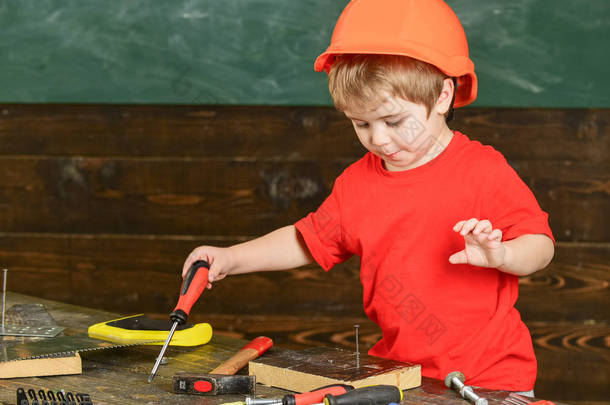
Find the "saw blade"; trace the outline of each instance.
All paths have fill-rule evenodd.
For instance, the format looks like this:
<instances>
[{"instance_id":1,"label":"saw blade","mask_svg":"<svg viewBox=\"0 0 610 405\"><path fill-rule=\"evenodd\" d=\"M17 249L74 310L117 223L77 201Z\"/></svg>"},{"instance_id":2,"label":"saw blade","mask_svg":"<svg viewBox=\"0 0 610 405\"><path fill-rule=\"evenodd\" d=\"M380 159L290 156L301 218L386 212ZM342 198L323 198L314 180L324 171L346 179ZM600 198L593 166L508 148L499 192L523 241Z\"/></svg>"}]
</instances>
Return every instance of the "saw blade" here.
<instances>
[{"instance_id":1,"label":"saw blade","mask_svg":"<svg viewBox=\"0 0 610 405\"><path fill-rule=\"evenodd\" d=\"M40 337L55 337L66 328L58 326L53 318L48 312L45 306L41 304L15 304L6 311L6 322L0 330L0 336Z\"/></svg>"},{"instance_id":2,"label":"saw blade","mask_svg":"<svg viewBox=\"0 0 610 405\"><path fill-rule=\"evenodd\" d=\"M64 327L52 326L40 326L18 325L13 325L5 324L0 330L0 336L10 336L33 337L55 337L65 329Z\"/></svg>"},{"instance_id":3,"label":"saw blade","mask_svg":"<svg viewBox=\"0 0 610 405\"><path fill-rule=\"evenodd\" d=\"M57 324L44 305L35 303L33 304L16 304L11 306L6 312L6 323L17 325L53 326L57 326Z\"/></svg>"},{"instance_id":4,"label":"saw blade","mask_svg":"<svg viewBox=\"0 0 610 405\"><path fill-rule=\"evenodd\" d=\"M126 344L118 344L91 338L86 335L76 335L72 336L62 336L54 338L16 344L5 345L0 352L0 362L36 359L73 356L76 352L80 353L101 350L119 348L147 344L157 342L157 340L152 340L133 342Z\"/></svg>"}]
</instances>

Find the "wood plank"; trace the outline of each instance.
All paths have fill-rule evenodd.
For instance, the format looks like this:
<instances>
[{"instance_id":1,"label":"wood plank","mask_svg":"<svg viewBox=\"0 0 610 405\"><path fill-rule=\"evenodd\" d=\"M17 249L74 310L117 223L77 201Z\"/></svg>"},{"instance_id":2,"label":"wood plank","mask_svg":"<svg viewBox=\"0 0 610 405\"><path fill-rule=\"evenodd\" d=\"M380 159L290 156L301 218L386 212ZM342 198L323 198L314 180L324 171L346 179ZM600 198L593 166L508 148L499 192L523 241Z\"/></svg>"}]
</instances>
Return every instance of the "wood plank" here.
<instances>
[{"instance_id":1,"label":"wood plank","mask_svg":"<svg viewBox=\"0 0 610 405\"><path fill-rule=\"evenodd\" d=\"M310 315L282 315L270 314L266 315L258 314L251 315L243 314L222 314L202 311L190 315L199 322L210 322L214 327L215 333L221 335L249 339L265 334L273 338L275 343L284 348L295 350L321 346L336 347L354 351L356 350L354 325L359 325L359 347L362 352L367 352L382 336L380 328L368 319L364 314L350 316ZM150 315L160 319L167 318L167 313L159 313Z\"/></svg>"},{"instance_id":2,"label":"wood plank","mask_svg":"<svg viewBox=\"0 0 610 405\"><path fill-rule=\"evenodd\" d=\"M549 399L557 398L567 402L587 400L592 401L607 401L610 397L610 370L608 366L610 358L610 324L607 320L599 322L590 321L586 323L552 322L533 322L527 323L534 340L534 346L539 363L538 380L536 387L536 394Z\"/></svg>"},{"instance_id":3,"label":"wood plank","mask_svg":"<svg viewBox=\"0 0 610 405\"><path fill-rule=\"evenodd\" d=\"M26 156L22 157L0 157L0 214L5 220L4 232L15 232L179 234L185 235L202 234L233 236L261 234L294 222L317 208L331 190L334 180L350 162L340 160L318 162L311 160L275 162L271 161L211 159L203 158L116 158L44 157ZM610 211L610 167L594 166L587 162L574 163L521 161L515 164L517 170L533 190L543 208L550 213L550 223L558 240L573 241L610 241L610 219L605 213Z\"/></svg>"},{"instance_id":4,"label":"wood plank","mask_svg":"<svg viewBox=\"0 0 610 405\"><path fill-rule=\"evenodd\" d=\"M54 376L78 374L82 374L82 363L80 355L76 352L71 355L59 357L49 358L30 359L5 361L0 361L0 379L26 377Z\"/></svg>"},{"instance_id":5,"label":"wood plank","mask_svg":"<svg viewBox=\"0 0 610 405\"><path fill-rule=\"evenodd\" d=\"M551 109L529 108L467 108L456 112L456 118L449 126L463 132L473 139L492 146L502 152L509 161L540 161L575 162L584 161L596 165L607 166L610 153L610 109Z\"/></svg>"},{"instance_id":6,"label":"wood plank","mask_svg":"<svg viewBox=\"0 0 610 405\"><path fill-rule=\"evenodd\" d=\"M520 296L516 305L525 321L576 321L585 322L606 321L610 320L610 307L608 303L610 296L610 244L559 243L556 247L555 256L550 266L529 276L520 279Z\"/></svg>"},{"instance_id":7,"label":"wood plank","mask_svg":"<svg viewBox=\"0 0 610 405\"><path fill-rule=\"evenodd\" d=\"M7 231L52 232L119 232L192 234L202 232L195 224L214 229L217 234L251 234L267 231L300 217L318 206L343 168L362 155L363 150L354 137L353 130L342 114L327 107L158 106L24 105L1 105L0 110L0 214L7 217ZM610 110L464 109L455 123L457 128L503 152L551 215L551 224L559 241L609 241L610 237L608 218L601 213L609 211L608 184L610 140L609 128ZM226 223L227 217L241 220Z\"/></svg>"},{"instance_id":8,"label":"wood plank","mask_svg":"<svg viewBox=\"0 0 610 405\"><path fill-rule=\"evenodd\" d=\"M260 234L294 222L316 208L327 195L334 179L345 166L341 161L326 165L317 165L313 162L267 162L177 159L134 159L7 157L0 159L0 216L7 219L3 231L28 232L84 233L120 233L241 235L246 234Z\"/></svg>"},{"instance_id":9,"label":"wood plank","mask_svg":"<svg viewBox=\"0 0 610 405\"><path fill-rule=\"evenodd\" d=\"M421 386L421 366L413 364L362 354L357 358L356 353L351 351L321 347L300 351L286 350L272 350L263 357L253 360L249 364L249 375L254 375L259 383L298 392L308 392L318 388L334 384L346 384L358 388L376 385L393 385L403 390Z\"/></svg>"},{"instance_id":10,"label":"wood plank","mask_svg":"<svg viewBox=\"0 0 610 405\"><path fill-rule=\"evenodd\" d=\"M0 155L32 155L120 156L229 157L265 158L274 157L286 158L325 157L336 158L337 150L348 156L359 156L363 150L354 136L351 125L342 114L329 107L233 106L200 106L74 105L0 104Z\"/></svg>"},{"instance_id":11,"label":"wood plank","mask_svg":"<svg viewBox=\"0 0 610 405\"><path fill-rule=\"evenodd\" d=\"M511 162L515 169L532 190L536 196L541 207L549 213L549 222L557 240L566 241L590 241L605 242L610 241L609 221L606 213L610 211L610 159L604 164L595 165L585 161L567 161L563 162L553 161L521 161Z\"/></svg>"},{"instance_id":12,"label":"wood plank","mask_svg":"<svg viewBox=\"0 0 610 405\"><path fill-rule=\"evenodd\" d=\"M202 244L229 245L240 241L209 238L177 238L171 237L94 235L0 234L0 262L9 269L8 289L13 291L130 314L141 312L165 312L175 304L181 279L180 274L183 262L192 248ZM276 313L306 312L342 314L352 312L361 313L361 288L358 281L357 261L353 261L328 273L316 266L293 271L254 274L228 278L216 284L212 290L205 293L194 309L205 308L210 312Z\"/></svg>"},{"instance_id":13,"label":"wood plank","mask_svg":"<svg viewBox=\"0 0 610 405\"><path fill-rule=\"evenodd\" d=\"M130 313L134 311L163 313L175 304L179 274L183 261L193 248L202 244L225 246L240 242L248 238L231 239L202 236L185 237L140 235L89 235L7 234L0 234L0 263L9 268L9 290L50 298L55 297L71 303L86 304L123 313ZM260 273L230 277L216 284L203 298L208 313L281 314L300 314L344 316L362 316L362 290L359 279L359 260L355 257L327 273L315 265L294 271ZM556 248L556 256L548 268L520 280L520 296L517 306L526 321L554 320L569 321L609 320L610 314L607 303L610 281L609 260L610 244L584 244L560 243ZM140 280L151 280L145 284Z\"/></svg>"},{"instance_id":14,"label":"wood plank","mask_svg":"<svg viewBox=\"0 0 610 405\"><path fill-rule=\"evenodd\" d=\"M363 150L355 138L352 127L343 114L330 107L230 106L97 105L1 104L0 109L0 155L146 156L237 157L312 157L323 159L340 157L353 159L361 155ZM569 160L605 164L610 151L609 127L610 109L469 108L457 110L457 118L450 125L476 139L496 147L511 160Z\"/></svg>"}]
</instances>

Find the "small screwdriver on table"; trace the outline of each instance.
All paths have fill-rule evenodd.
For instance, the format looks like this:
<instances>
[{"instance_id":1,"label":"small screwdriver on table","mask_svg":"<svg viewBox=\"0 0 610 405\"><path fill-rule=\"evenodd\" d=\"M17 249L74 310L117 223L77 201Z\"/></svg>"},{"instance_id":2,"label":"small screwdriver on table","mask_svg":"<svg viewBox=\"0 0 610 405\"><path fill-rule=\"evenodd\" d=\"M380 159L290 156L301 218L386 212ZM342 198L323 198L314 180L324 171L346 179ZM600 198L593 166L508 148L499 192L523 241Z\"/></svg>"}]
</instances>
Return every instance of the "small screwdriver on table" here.
<instances>
[{"instance_id":1,"label":"small screwdriver on table","mask_svg":"<svg viewBox=\"0 0 610 405\"><path fill-rule=\"evenodd\" d=\"M173 324L166 340L157 358L148 380L149 383L152 382L169 344L178 325L182 325L186 323L188 315L192 307L201 295L208 283L208 275L210 266L206 261L198 260L191 265L181 285L180 296L177 304L170 316L170 318Z\"/></svg>"},{"instance_id":2,"label":"small screwdriver on table","mask_svg":"<svg viewBox=\"0 0 610 405\"><path fill-rule=\"evenodd\" d=\"M350 391L344 394L336 396L328 393L324 398L324 402L316 404L314 405L387 405L391 403L400 403L403 397L403 393L398 387L391 385L377 385L373 386L369 386Z\"/></svg>"}]
</instances>

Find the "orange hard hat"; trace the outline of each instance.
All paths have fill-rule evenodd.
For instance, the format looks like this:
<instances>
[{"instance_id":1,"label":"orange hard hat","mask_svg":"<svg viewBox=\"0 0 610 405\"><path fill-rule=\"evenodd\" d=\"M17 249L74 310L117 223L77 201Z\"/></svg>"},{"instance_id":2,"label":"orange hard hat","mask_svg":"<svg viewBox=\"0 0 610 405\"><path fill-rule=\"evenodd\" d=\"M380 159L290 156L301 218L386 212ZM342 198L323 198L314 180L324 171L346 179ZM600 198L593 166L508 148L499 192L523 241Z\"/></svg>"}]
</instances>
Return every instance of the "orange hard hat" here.
<instances>
[{"instance_id":1,"label":"orange hard hat","mask_svg":"<svg viewBox=\"0 0 610 405\"><path fill-rule=\"evenodd\" d=\"M316 71L324 70L328 73L337 55L346 54L378 54L405 55L431 64L449 76L457 78L457 86L454 107L463 106L475 101L477 93L477 80L474 70L474 64L469 57L468 44L463 28L456 15L443 0L352 0L346 7L339 18L334 30L329 48L316 59L314 67Z\"/></svg>"}]
</instances>

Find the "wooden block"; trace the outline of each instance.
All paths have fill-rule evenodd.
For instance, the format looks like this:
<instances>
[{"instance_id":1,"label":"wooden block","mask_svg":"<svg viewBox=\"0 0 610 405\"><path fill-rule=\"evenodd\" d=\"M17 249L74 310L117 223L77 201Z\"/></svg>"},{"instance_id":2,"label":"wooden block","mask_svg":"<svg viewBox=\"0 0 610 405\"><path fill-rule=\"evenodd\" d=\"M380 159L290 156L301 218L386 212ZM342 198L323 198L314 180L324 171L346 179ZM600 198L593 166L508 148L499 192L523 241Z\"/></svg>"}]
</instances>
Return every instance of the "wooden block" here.
<instances>
[{"instance_id":1,"label":"wooden block","mask_svg":"<svg viewBox=\"0 0 610 405\"><path fill-rule=\"evenodd\" d=\"M44 376L66 375L73 374L82 374L82 363L80 355L77 352L70 356L20 360L16 360L0 362L0 378L4 379L9 378Z\"/></svg>"},{"instance_id":2,"label":"wooden block","mask_svg":"<svg viewBox=\"0 0 610 405\"><path fill-rule=\"evenodd\" d=\"M249 363L249 373L256 376L257 382L264 384L297 392L307 392L326 385L339 383L352 385L356 388L372 385L385 384L397 386L402 390L416 387L421 385L421 366L372 356L364 354L360 356L360 368L356 367L356 356L354 352L330 348L320 347L301 351L283 350L272 350L259 359L254 360Z\"/></svg>"}]
</instances>

